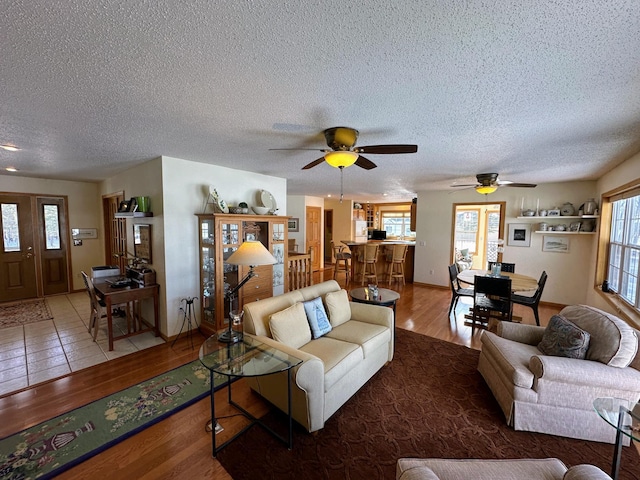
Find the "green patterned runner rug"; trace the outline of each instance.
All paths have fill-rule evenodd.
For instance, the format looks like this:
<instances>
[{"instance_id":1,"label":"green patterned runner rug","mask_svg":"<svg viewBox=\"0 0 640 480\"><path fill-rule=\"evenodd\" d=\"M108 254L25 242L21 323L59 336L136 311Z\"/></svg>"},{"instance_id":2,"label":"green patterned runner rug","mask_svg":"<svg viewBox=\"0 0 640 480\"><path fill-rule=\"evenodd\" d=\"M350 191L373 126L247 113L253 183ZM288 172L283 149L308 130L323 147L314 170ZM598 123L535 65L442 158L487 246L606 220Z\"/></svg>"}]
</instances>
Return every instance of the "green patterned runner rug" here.
<instances>
[{"instance_id":1,"label":"green patterned runner rug","mask_svg":"<svg viewBox=\"0 0 640 480\"><path fill-rule=\"evenodd\" d=\"M0 440L0 479L21 480L51 478L186 407L210 395L210 373L198 359L175 369L29 428ZM216 377L214 381L216 390L226 383L226 377Z\"/></svg>"}]
</instances>

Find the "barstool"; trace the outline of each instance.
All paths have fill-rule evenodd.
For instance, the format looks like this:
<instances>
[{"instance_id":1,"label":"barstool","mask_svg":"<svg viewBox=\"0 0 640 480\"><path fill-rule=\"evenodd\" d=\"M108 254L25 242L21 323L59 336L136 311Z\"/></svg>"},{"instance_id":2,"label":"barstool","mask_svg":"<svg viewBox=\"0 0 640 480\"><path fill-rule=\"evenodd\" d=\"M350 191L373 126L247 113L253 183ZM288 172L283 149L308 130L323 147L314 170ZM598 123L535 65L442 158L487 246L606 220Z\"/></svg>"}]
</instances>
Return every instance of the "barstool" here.
<instances>
[{"instance_id":1,"label":"barstool","mask_svg":"<svg viewBox=\"0 0 640 480\"><path fill-rule=\"evenodd\" d=\"M394 279L401 280L403 285L405 285L405 281L404 266L406 255L408 248L407 244L395 244L390 249L390 254L387 256L388 266L387 274L389 287Z\"/></svg>"},{"instance_id":2,"label":"barstool","mask_svg":"<svg viewBox=\"0 0 640 480\"><path fill-rule=\"evenodd\" d=\"M345 246L336 245L332 239L331 244L332 251L335 258L334 273L334 279L336 279L338 272L340 268L340 262L343 262L344 269L346 277L346 283L349 284L349 262L352 256L350 252L344 252Z\"/></svg>"},{"instance_id":3,"label":"barstool","mask_svg":"<svg viewBox=\"0 0 640 480\"><path fill-rule=\"evenodd\" d=\"M378 244L366 244L364 247L363 263L362 270L362 285L364 285L365 279L373 279L377 285L377 275L376 266L378 254L379 246Z\"/></svg>"}]
</instances>

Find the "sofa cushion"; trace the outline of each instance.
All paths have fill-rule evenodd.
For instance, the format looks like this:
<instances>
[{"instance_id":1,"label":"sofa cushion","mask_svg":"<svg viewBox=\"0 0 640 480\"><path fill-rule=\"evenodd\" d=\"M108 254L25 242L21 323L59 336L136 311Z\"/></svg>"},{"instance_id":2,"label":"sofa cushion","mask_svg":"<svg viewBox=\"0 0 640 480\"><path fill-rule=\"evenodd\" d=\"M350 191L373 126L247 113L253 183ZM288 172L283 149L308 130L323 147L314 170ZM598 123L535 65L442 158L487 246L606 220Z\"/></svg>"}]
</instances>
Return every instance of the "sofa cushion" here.
<instances>
[{"instance_id":1,"label":"sofa cushion","mask_svg":"<svg viewBox=\"0 0 640 480\"><path fill-rule=\"evenodd\" d=\"M335 327L332 331L327 334L328 337L360 345L363 349L363 353L365 358L372 352L382 345L388 345L391 338L391 333L389 328L381 325L371 324L354 320L352 320Z\"/></svg>"},{"instance_id":2,"label":"sofa cushion","mask_svg":"<svg viewBox=\"0 0 640 480\"><path fill-rule=\"evenodd\" d=\"M346 290L342 289L338 291L327 293L325 297L325 301L327 308L331 324L334 328L350 320L351 318L351 310L348 295Z\"/></svg>"},{"instance_id":3,"label":"sofa cushion","mask_svg":"<svg viewBox=\"0 0 640 480\"><path fill-rule=\"evenodd\" d=\"M576 325L590 334L590 344L587 352L586 359L600 362L613 367L623 368L628 366L635 357L638 349L638 339L633 328L619 318L596 308L584 305L573 305L564 308L560 313Z\"/></svg>"},{"instance_id":4,"label":"sofa cushion","mask_svg":"<svg viewBox=\"0 0 640 480\"><path fill-rule=\"evenodd\" d=\"M279 312L271 314L269 324L272 335L275 340L293 348L298 349L304 345L311 341L311 332L302 302L297 303Z\"/></svg>"},{"instance_id":5,"label":"sofa cushion","mask_svg":"<svg viewBox=\"0 0 640 480\"><path fill-rule=\"evenodd\" d=\"M561 315L553 315L550 320L545 330L542 340L538 345L538 349L545 355L557 356L580 359L584 359L586 356L590 337L589 333L581 329Z\"/></svg>"},{"instance_id":6,"label":"sofa cushion","mask_svg":"<svg viewBox=\"0 0 640 480\"><path fill-rule=\"evenodd\" d=\"M331 331L332 327L327 317L324 306L320 297L315 298L315 299L303 302L304 309L306 314L307 320L311 329L312 337L316 339Z\"/></svg>"},{"instance_id":7,"label":"sofa cushion","mask_svg":"<svg viewBox=\"0 0 640 480\"><path fill-rule=\"evenodd\" d=\"M317 357L323 362L325 375L325 392L331 389L332 386L360 364L363 360L363 351L359 345L323 336L317 340L313 340L300 348L301 351L308 353Z\"/></svg>"}]
</instances>

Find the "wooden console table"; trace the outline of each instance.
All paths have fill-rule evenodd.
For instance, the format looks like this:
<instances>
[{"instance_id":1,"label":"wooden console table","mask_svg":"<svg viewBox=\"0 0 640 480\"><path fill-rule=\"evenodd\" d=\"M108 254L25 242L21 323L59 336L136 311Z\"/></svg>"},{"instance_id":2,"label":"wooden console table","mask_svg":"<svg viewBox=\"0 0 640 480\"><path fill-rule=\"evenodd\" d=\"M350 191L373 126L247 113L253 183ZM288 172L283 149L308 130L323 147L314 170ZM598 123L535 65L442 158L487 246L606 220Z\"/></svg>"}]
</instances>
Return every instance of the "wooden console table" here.
<instances>
[{"instance_id":1,"label":"wooden console table","mask_svg":"<svg viewBox=\"0 0 640 480\"><path fill-rule=\"evenodd\" d=\"M159 293L159 284L145 286L141 286L134 282L129 287L121 288L113 288L110 283L122 277L105 277L94 280L94 286L96 295L105 302L107 315L109 351L113 351L113 345L114 341L120 339L143 333L149 331L153 331L156 337L159 336L159 307L158 303ZM132 315L134 320L132 323L128 322L129 326L128 333L120 336L114 337L113 332L112 305L127 304L127 316L130 311L128 303L137 303L137 308L134 307ZM154 308L154 322L152 326L143 321L140 312L140 301L147 298L153 298ZM140 322L139 329L135 319L136 315ZM141 328L144 322L146 328Z\"/></svg>"}]
</instances>

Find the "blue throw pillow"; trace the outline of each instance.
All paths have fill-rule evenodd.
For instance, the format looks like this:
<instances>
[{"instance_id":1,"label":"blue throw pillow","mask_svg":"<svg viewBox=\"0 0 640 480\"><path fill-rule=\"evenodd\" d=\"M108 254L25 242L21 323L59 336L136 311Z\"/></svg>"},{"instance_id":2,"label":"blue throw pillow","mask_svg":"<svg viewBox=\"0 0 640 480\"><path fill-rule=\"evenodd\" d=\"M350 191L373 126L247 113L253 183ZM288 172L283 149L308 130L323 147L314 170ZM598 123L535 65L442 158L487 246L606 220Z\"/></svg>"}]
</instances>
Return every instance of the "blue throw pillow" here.
<instances>
[{"instance_id":1,"label":"blue throw pillow","mask_svg":"<svg viewBox=\"0 0 640 480\"><path fill-rule=\"evenodd\" d=\"M331 331L332 328L325 311L324 306L320 297L314 299L309 301L303 302L304 309L311 329L313 338L316 339Z\"/></svg>"},{"instance_id":2,"label":"blue throw pillow","mask_svg":"<svg viewBox=\"0 0 640 480\"><path fill-rule=\"evenodd\" d=\"M590 337L589 333L581 329L562 315L557 314L552 316L544 332L542 340L538 345L538 349L545 355L557 356L581 359L585 359L589 345Z\"/></svg>"}]
</instances>

